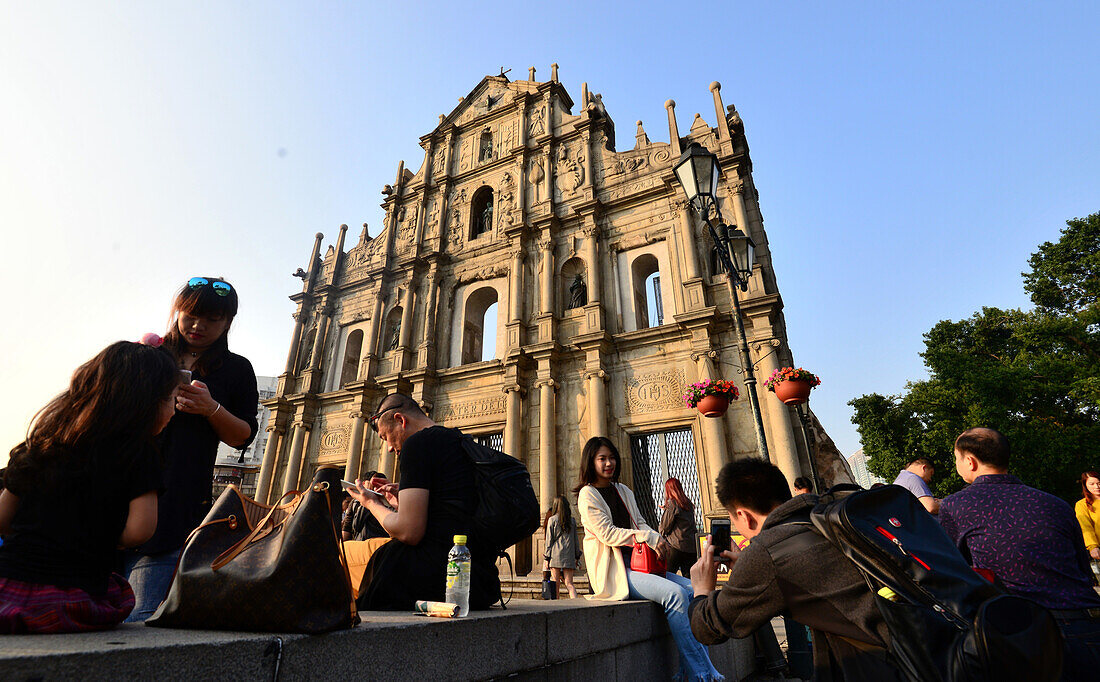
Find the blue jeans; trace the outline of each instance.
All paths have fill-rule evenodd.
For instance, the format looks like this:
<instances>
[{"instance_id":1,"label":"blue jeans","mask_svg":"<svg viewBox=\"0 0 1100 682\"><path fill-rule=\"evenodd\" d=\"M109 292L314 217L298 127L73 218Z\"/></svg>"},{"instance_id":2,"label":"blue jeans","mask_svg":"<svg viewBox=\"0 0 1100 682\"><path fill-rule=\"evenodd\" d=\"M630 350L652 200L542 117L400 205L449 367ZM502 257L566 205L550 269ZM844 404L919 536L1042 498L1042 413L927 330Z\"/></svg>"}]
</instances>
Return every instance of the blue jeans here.
<instances>
[{"instance_id":1,"label":"blue jeans","mask_svg":"<svg viewBox=\"0 0 1100 682\"><path fill-rule=\"evenodd\" d=\"M694 594L689 580L674 573L666 573L664 577L632 571L628 568L626 572L630 598L653 601L663 607L673 637L679 652L681 674L685 680L723 680L724 678L712 664L706 647L696 640L691 632L687 608Z\"/></svg>"},{"instance_id":2,"label":"blue jeans","mask_svg":"<svg viewBox=\"0 0 1100 682\"><path fill-rule=\"evenodd\" d=\"M1067 681L1094 679L1100 667L1100 620L1068 619L1054 617L1065 640L1065 652L1062 679Z\"/></svg>"},{"instance_id":3,"label":"blue jeans","mask_svg":"<svg viewBox=\"0 0 1100 682\"><path fill-rule=\"evenodd\" d=\"M124 560L125 576L134 591L136 602L133 610L125 622L143 622L152 616L168 593L181 549L154 555L145 555L130 551L125 552Z\"/></svg>"}]
</instances>

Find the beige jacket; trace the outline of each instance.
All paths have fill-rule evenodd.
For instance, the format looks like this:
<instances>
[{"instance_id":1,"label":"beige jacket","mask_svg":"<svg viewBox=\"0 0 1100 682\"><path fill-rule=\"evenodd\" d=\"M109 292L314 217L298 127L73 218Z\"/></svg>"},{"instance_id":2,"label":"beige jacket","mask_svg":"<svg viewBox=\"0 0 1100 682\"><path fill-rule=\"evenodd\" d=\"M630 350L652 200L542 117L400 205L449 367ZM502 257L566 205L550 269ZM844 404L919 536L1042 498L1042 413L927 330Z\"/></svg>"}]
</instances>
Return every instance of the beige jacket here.
<instances>
[{"instance_id":1,"label":"beige jacket","mask_svg":"<svg viewBox=\"0 0 1100 682\"><path fill-rule=\"evenodd\" d=\"M644 542L656 551L661 535L645 523L631 490L624 485L613 482L638 528L632 529L617 527L613 523L610 509L598 491L590 484L579 490L578 505L584 530L583 550L588 576L593 593L588 599L623 600L628 599L629 589L626 578L626 566L618 547L631 546L636 542Z\"/></svg>"}]
</instances>

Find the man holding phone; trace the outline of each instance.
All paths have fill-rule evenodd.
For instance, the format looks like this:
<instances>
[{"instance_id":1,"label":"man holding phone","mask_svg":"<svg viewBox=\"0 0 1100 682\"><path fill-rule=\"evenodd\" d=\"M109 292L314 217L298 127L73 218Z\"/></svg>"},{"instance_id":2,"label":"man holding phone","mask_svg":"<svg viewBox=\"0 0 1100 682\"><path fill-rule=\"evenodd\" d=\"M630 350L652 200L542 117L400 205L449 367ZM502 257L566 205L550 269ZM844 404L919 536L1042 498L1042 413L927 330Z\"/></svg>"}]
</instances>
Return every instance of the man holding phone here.
<instances>
[{"instance_id":1,"label":"man holding phone","mask_svg":"<svg viewBox=\"0 0 1100 682\"><path fill-rule=\"evenodd\" d=\"M814 637L814 665L817 679L878 680L887 681L904 679L887 655L888 630L860 573L834 546L813 530L809 515L818 498L810 493L792 498L787 481L779 469L765 460L751 458L725 464L716 481L716 497L726 510L733 528L752 542L738 553L708 543L690 573L695 596L688 610L693 633L700 642L709 645L751 635L777 615L785 614L822 634ZM716 591L716 561L720 558L732 563L730 578Z\"/></svg>"}]
</instances>

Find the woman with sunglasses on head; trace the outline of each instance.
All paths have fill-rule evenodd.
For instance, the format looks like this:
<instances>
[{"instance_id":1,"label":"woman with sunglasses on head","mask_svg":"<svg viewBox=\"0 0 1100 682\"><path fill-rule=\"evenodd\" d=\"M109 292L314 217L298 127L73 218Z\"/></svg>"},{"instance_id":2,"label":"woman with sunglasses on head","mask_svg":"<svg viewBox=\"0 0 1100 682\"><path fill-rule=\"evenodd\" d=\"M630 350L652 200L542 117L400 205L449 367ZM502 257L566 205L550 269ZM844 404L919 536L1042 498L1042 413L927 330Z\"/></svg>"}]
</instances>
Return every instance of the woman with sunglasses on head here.
<instances>
[{"instance_id":1,"label":"woman with sunglasses on head","mask_svg":"<svg viewBox=\"0 0 1100 682\"><path fill-rule=\"evenodd\" d=\"M211 507L213 469L219 442L242 449L252 442L257 430L258 384L250 361L228 350L227 335L238 308L238 294L230 283L215 277L193 277L178 291L173 304L170 324L162 345L176 358L180 369L191 372L191 382L182 384L176 400L176 413L162 434L165 463L165 488L159 499L157 532L148 542L126 553L125 568L137 602L127 622L148 620L167 594L179 554L190 532L201 523Z\"/></svg>"},{"instance_id":2,"label":"woman with sunglasses on head","mask_svg":"<svg viewBox=\"0 0 1100 682\"><path fill-rule=\"evenodd\" d=\"M688 617L688 607L693 597L691 581L674 573L652 574L631 569L632 548L637 543L643 543L667 558L670 547L660 534L645 523L631 490L619 482L620 462L618 450L612 441L603 436L588 439L582 450L578 484L574 488L584 529L583 551L593 594L589 599L615 600L642 599L652 601L662 606L679 653L680 671L675 679L708 681L725 679L712 664L706 647L693 638Z\"/></svg>"}]
</instances>

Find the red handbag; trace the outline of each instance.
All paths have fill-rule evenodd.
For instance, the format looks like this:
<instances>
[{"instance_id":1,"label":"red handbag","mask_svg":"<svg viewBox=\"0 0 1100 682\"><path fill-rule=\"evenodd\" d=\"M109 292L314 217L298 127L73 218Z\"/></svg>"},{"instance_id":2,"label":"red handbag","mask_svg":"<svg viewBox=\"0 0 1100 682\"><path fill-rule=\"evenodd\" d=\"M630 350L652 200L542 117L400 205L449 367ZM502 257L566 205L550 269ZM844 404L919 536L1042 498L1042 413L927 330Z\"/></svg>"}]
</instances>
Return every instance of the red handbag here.
<instances>
[{"instance_id":1,"label":"red handbag","mask_svg":"<svg viewBox=\"0 0 1100 682\"><path fill-rule=\"evenodd\" d=\"M653 549L646 544L635 542L632 550L630 567L632 571L664 576L667 571L666 561ZM631 523L637 529L637 524L634 520L629 508L620 495L623 505L631 519Z\"/></svg>"}]
</instances>

